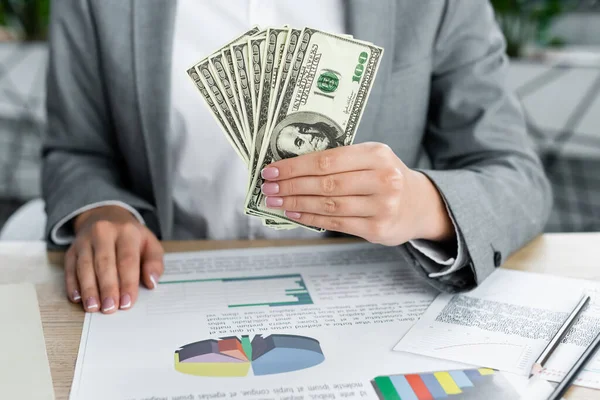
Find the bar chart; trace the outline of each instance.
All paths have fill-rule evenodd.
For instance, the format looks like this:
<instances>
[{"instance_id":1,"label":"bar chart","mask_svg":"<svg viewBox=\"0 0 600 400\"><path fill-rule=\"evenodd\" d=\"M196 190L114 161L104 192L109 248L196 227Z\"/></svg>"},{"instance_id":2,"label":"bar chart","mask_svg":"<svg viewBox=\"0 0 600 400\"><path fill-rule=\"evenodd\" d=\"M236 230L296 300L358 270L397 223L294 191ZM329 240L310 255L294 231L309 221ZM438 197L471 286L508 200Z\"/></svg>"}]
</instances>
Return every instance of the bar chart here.
<instances>
[{"instance_id":1,"label":"bar chart","mask_svg":"<svg viewBox=\"0 0 600 400\"><path fill-rule=\"evenodd\" d=\"M313 304L312 298L301 274L288 274L284 275L273 275L219 278L211 279L161 281L159 285L161 290L153 300L149 310L153 313L162 312L161 304L167 303L170 298L177 298L180 311L195 311L200 305L204 308L232 308L255 307L275 307L305 305Z\"/></svg>"},{"instance_id":2,"label":"bar chart","mask_svg":"<svg viewBox=\"0 0 600 400\"><path fill-rule=\"evenodd\" d=\"M489 400L514 399L518 398L518 394L508 381L496 370L485 368L473 369L444 371L426 373L384 376L379 376L372 380L372 384L381 400L431 400L443 398L466 400L484 399Z\"/></svg>"}]
</instances>

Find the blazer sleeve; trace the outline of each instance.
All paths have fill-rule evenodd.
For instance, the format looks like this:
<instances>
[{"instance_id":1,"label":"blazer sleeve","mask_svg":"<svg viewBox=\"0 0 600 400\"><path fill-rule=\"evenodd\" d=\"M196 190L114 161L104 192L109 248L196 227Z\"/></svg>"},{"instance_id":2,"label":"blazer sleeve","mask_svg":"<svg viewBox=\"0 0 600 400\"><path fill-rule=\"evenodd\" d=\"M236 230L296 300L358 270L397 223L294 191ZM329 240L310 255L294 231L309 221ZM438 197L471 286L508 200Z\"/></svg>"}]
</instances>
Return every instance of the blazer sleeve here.
<instances>
[{"instance_id":1,"label":"blazer sleeve","mask_svg":"<svg viewBox=\"0 0 600 400\"><path fill-rule=\"evenodd\" d=\"M425 147L432 161L432 169L422 170L440 191L456 224L469 256L459 270L445 276L432 278L426 273L422 275L439 289L451 292L469 290L480 283L505 261L507 257L543 231L552 205L551 189L540 161L528 137L523 113L517 100L505 83L508 64L504 38L495 21L494 12L488 1L446 0L446 5L433 50L433 67L427 131L425 137ZM426 271L435 272L440 268L409 246L408 252L415 265L423 266Z\"/></svg>"},{"instance_id":2,"label":"blazer sleeve","mask_svg":"<svg viewBox=\"0 0 600 400\"><path fill-rule=\"evenodd\" d=\"M42 147L42 195L45 201L47 214L46 239L51 247L60 246L52 240L51 230L60 222L62 230L71 228L71 219L65 221L66 216L75 215L75 211L97 203L108 201L125 203L134 208L142 214L154 214L154 206L128 190L123 156L119 151L106 97L94 19L87 0L76 1L59 0L52 2L49 36L49 61L47 75L47 94L46 105L48 122L46 135Z\"/></svg>"}]
</instances>

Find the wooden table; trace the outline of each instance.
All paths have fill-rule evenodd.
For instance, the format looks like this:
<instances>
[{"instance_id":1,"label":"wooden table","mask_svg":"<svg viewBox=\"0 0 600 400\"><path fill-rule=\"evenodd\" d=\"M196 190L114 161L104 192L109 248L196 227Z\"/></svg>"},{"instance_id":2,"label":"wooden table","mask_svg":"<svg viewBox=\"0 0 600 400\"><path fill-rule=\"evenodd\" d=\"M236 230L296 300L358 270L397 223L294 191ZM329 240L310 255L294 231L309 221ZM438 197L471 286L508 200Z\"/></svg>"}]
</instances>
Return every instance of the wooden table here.
<instances>
[{"instance_id":1,"label":"wooden table","mask_svg":"<svg viewBox=\"0 0 600 400\"><path fill-rule=\"evenodd\" d=\"M70 304L65 296L62 267L62 253L46 253L45 243L40 242L0 242L0 284L28 282L36 284L48 355L57 400L67 399L72 381L84 316L81 306ZM504 268L514 269L587 279L600 280L600 232L587 234L548 234L540 237L533 241L506 261ZM164 242L166 252L192 251L211 249L338 243L342 240L286 240L282 241L222 241ZM600 398L600 391L578 387L574 387L568 392L567 399L588 400Z\"/></svg>"}]
</instances>

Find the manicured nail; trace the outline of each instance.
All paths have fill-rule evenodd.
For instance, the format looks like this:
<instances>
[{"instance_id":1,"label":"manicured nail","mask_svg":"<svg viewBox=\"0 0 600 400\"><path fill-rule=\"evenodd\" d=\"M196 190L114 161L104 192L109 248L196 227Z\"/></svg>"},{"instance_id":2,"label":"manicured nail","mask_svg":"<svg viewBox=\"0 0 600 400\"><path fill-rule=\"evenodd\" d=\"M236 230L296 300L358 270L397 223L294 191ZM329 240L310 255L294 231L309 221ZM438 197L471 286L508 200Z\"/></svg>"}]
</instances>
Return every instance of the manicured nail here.
<instances>
[{"instance_id":1,"label":"manicured nail","mask_svg":"<svg viewBox=\"0 0 600 400\"><path fill-rule=\"evenodd\" d=\"M123 309L127 309L131 307L131 298L129 294L125 294L121 296L120 303L120 308Z\"/></svg>"},{"instance_id":2,"label":"manicured nail","mask_svg":"<svg viewBox=\"0 0 600 400\"><path fill-rule=\"evenodd\" d=\"M110 298L105 298L102 303L102 311L104 312L113 311L111 310L115 309L115 303L113 299L113 298L108 297Z\"/></svg>"},{"instance_id":3,"label":"manicured nail","mask_svg":"<svg viewBox=\"0 0 600 400\"><path fill-rule=\"evenodd\" d=\"M93 297L89 297L86 302L86 307L89 311L90 310L98 308L98 304L95 298Z\"/></svg>"},{"instance_id":4,"label":"manicured nail","mask_svg":"<svg viewBox=\"0 0 600 400\"><path fill-rule=\"evenodd\" d=\"M283 204L283 198L279 197L267 197L266 200L266 205L269 207L281 207Z\"/></svg>"},{"instance_id":5,"label":"manicured nail","mask_svg":"<svg viewBox=\"0 0 600 400\"><path fill-rule=\"evenodd\" d=\"M260 189L265 195L270 196L279 193L279 184L275 182L266 182L268 183L263 183Z\"/></svg>"},{"instance_id":6,"label":"manicured nail","mask_svg":"<svg viewBox=\"0 0 600 400\"><path fill-rule=\"evenodd\" d=\"M268 195L274 195L279 193L279 187L278 183L272 182L266 182L268 183L264 183L261 187L263 194Z\"/></svg>"},{"instance_id":7,"label":"manicured nail","mask_svg":"<svg viewBox=\"0 0 600 400\"><path fill-rule=\"evenodd\" d=\"M153 272L150 276L150 279L153 285L152 289L156 288L157 286L158 278L157 280L157 275L154 273Z\"/></svg>"},{"instance_id":8,"label":"manicured nail","mask_svg":"<svg viewBox=\"0 0 600 400\"><path fill-rule=\"evenodd\" d=\"M76 290L74 290L72 296L72 300L75 301L79 301L81 298L80 293Z\"/></svg>"},{"instance_id":9,"label":"manicured nail","mask_svg":"<svg viewBox=\"0 0 600 400\"><path fill-rule=\"evenodd\" d=\"M285 211L285 215L289 218L293 219L297 219L301 218L301 214L297 212Z\"/></svg>"},{"instance_id":10,"label":"manicured nail","mask_svg":"<svg viewBox=\"0 0 600 400\"><path fill-rule=\"evenodd\" d=\"M261 175L263 179L273 179L278 177L279 175L279 171L277 168L273 167L267 167L261 171Z\"/></svg>"}]
</instances>

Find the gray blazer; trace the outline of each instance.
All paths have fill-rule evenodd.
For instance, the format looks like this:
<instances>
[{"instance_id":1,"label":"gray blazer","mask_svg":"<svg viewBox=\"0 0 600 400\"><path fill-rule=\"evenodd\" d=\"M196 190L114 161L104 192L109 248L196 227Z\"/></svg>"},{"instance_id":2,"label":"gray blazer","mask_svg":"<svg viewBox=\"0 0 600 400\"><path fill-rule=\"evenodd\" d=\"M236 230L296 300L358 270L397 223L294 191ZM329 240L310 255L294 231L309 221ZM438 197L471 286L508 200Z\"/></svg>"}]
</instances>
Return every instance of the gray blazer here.
<instances>
[{"instance_id":1,"label":"gray blazer","mask_svg":"<svg viewBox=\"0 0 600 400\"><path fill-rule=\"evenodd\" d=\"M512 253L543 230L551 205L551 192L542 167L527 138L525 122L519 104L504 84L507 65L503 38L495 23L493 12L487 0L346 0L347 29L353 36L385 47L385 54L355 141L377 141L387 143L409 167L422 169L440 190L459 229L461 240L469 255L469 263L459 271L442 278L429 279L426 272L439 270L439 266L408 245L401 247L408 263L439 289L451 292L468 290L481 282ZM138 209L152 230L163 240L172 238L174 220L166 134L169 124L169 75L175 6L173 0L54 0L52 10L50 37L51 43L47 88L48 133L43 148L43 192L48 217L47 234L61 218L86 205L104 200L120 200Z\"/></svg>"}]
</instances>

